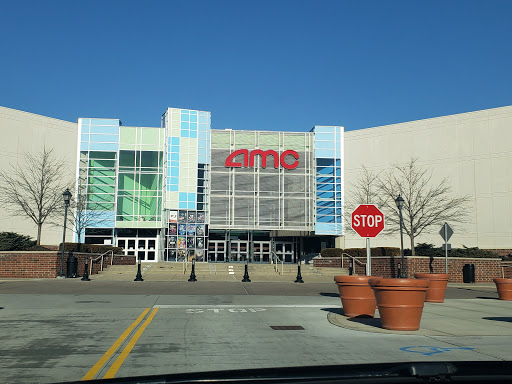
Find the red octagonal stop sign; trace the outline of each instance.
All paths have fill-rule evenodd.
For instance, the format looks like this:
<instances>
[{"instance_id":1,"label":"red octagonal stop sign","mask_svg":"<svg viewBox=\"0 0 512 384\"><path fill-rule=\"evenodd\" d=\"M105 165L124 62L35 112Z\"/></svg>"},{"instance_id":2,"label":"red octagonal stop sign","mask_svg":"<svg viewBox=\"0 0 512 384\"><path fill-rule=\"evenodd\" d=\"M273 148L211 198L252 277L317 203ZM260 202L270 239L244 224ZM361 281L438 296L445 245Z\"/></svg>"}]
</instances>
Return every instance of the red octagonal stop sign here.
<instances>
[{"instance_id":1,"label":"red octagonal stop sign","mask_svg":"<svg viewBox=\"0 0 512 384\"><path fill-rule=\"evenodd\" d=\"M375 237L384 229L384 214L378 209L376 205L370 204L362 204L357 207L353 212L351 218L351 227L362 237L370 238Z\"/></svg>"}]
</instances>

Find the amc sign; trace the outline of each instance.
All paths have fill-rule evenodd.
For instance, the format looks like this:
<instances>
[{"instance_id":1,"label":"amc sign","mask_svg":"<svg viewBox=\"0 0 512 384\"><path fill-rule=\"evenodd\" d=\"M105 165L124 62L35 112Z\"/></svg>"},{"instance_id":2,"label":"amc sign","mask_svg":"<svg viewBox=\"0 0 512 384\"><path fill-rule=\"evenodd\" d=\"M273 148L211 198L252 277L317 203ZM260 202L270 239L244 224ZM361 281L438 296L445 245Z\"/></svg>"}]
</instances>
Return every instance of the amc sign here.
<instances>
[{"instance_id":1,"label":"amc sign","mask_svg":"<svg viewBox=\"0 0 512 384\"><path fill-rule=\"evenodd\" d=\"M261 156L262 169L267 167L267 160L268 156L272 156L273 160L273 167L278 168L280 163L285 169L295 169L299 164L299 156L297 152L292 150L283 151L280 156L276 151L272 150L262 151L264 150L257 149L250 151L247 149L242 149L232 152L225 161L225 167L254 167L255 159L256 156ZM296 160L292 163L287 162L286 156L291 156ZM235 157L243 155L243 163L239 161L235 161Z\"/></svg>"}]
</instances>

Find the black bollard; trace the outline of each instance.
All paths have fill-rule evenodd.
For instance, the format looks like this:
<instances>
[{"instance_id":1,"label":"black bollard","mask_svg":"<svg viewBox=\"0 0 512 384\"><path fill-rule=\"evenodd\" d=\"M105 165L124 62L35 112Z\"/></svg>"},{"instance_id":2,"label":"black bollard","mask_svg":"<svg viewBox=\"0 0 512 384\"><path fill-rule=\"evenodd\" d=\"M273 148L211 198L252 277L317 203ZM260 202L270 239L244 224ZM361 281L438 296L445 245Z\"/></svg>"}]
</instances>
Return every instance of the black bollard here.
<instances>
[{"instance_id":1,"label":"black bollard","mask_svg":"<svg viewBox=\"0 0 512 384\"><path fill-rule=\"evenodd\" d=\"M134 280L135 281L143 281L142 275L141 272L141 261L139 258L138 263L138 269L136 277Z\"/></svg>"},{"instance_id":2,"label":"black bollard","mask_svg":"<svg viewBox=\"0 0 512 384\"><path fill-rule=\"evenodd\" d=\"M193 258L192 261L192 268L190 276L191 277L187 280L190 282L195 282L197 281L195 273L195 258Z\"/></svg>"},{"instance_id":3,"label":"black bollard","mask_svg":"<svg viewBox=\"0 0 512 384\"><path fill-rule=\"evenodd\" d=\"M248 268L248 261L246 258L245 263L245 271L242 282L251 282L250 277L249 279Z\"/></svg>"},{"instance_id":4,"label":"black bollard","mask_svg":"<svg viewBox=\"0 0 512 384\"><path fill-rule=\"evenodd\" d=\"M81 280L84 281L90 281L88 271L88 259L86 256L85 261L85 263L83 276Z\"/></svg>"},{"instance_id":5,"label":"black bollard","mask_svg":"<svg viewBox=\"0 0 512 384\"><path fill-rule=\"evenodd\" d=\"M353 275L354 273L354 261L351 259L349 267L349 275Z\"/></svg>"},{"instance_id":6,"label":"black bollard","mask_svg":"<svg viewBox=\"0 0 512 384\"><path fill-rule=\"evenodd\" d=\"M298 272L296 278L295 283L304 283L304 282L301 275L301 263L300 258L299 256L298 265Z\"/></svg>"}]
</instances>

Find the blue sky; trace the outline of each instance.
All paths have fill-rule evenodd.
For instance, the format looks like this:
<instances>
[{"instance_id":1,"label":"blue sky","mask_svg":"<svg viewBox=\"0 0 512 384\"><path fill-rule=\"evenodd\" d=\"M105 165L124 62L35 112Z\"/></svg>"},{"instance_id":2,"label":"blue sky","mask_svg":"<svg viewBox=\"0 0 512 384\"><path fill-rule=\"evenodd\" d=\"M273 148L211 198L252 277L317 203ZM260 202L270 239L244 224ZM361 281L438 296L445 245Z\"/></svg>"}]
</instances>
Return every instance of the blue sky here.
<instances>
[{"instance_id":1,"label":"blue sky","mask_svg":"<svg viewBox=\"0 0 512 384\"><path fill-rule=\"evenodd\" d=\"M282 0L234 1L44 1L0 0L0 105L70 121L83 117L105 117L122 119L124 125L159 126L161 115L168 106L212 111L212 128L306 131L315 125L341 125L350 130L496 107L512 105L512 0L462 1L286 1Z\"/></svg>"}]
</instances>

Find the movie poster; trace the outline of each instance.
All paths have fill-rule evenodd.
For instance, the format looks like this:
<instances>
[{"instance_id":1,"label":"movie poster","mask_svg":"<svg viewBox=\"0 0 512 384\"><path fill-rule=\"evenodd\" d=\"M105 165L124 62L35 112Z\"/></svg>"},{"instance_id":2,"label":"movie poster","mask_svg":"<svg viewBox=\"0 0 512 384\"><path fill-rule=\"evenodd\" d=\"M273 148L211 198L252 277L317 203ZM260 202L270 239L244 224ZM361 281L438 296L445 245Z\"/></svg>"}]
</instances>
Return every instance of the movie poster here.
<instances>
[{"instance_id":1,"label":"movie poster","mask_svg":"<svg viewBox=\"0 0 512 384\"><path fill-rule=\"evenodd\" d=\"M171 236L169 237L168 248L176 248L177 244L177 240L176 236Z\"/></svg>"},{"instance_id":2,"label":"movie poster","mask_svg":"<svg viewBox=\"0 0 512 384\"><path fill-rule=\"evenodd\" d=\"M178 222L181 223L186 223L186 211L179 211L178 218Z\"/></svg>"},{"instance_id":3,"label":"movie poster","mask_svg":"<svg viewBox=\"0 0 512 384\"><path fill-rule=\"evenodd\" d=\"M194 224L187 224L187 235L192 236L194 236L196 231L196 225Z\"/></svg>"},{"instance_id":4,"label":"movie poster","mask_svg":"<svg viewBox=\"0 0 512 384\"><path fill-rule=\"evenodd\" d=\"M188 214L187 222L190 223L195 223L196 221L196 216L195 212L191 211L189 211Z\"/></svg>"},{"instance_id":5,"label":"movie poster","mask_svg":"<svg viewBox=\"0 0 512 384\"><path fill-rule=\"evenodd\" d=\"M169 211L169 223L176 223L178 219L178 212L176 211Z\"/></svg>"},{"instance_id":6,"label":"movie poster","mask_svg":"<svg viewBox=\"0 0 512 384\"><path fill-rule=\"evenodd\" d=\"M204 248L204 238L197 238L196 241L196 248L200 248L200 249Z\"/></svg>"},{"instance_id":7,"label":"movie poster","mask_svg":"<svg viewBox=\"0 0 512 384\"><path fill-rule=\"evenodd\" d=\"M204 223L205 221L205 212L197 212L197 223Z\"/></svg>"},{"instance_id":8,"label":"movie poster","mask_svg":"<svg viewBox=\"0 0 512 384\"><path fill-rule=\"evenodd\" d=\"M179 236L178 239L178 248L182 249L186 249L186 238L182 236Z\"/></svg>"},{"instance_id":9,"label":"movie poster","mask_svg":"<svg viewBox=\"0 0 512 384\"><path fill-rule=\"evenodd\" d=\"M187 248L195 248L195 244L194 237L191 237L187 238Z\"/></svg>"},{"instance_id":10,"label":"movie poster","mask_svg":"<svg viewBox=\"0 0 512 384\"><path fill-rule=\"evenodd\" d=\"M205 234L205 225L203 224L197 224L196 229L196 235L199 236L204 236Z\"/></svg>"},{"instance_id":11,"label":"movie poster","mask_svg":"<svg viewBox=\"0 0 512 384\"><path fill-rule=\"evenodd\" d=\"M180 235L185 236L186 234L186 224L178 224L178 235Z\"/></svg>"},{"instance_id":12,"label":"movie poster","mask_svg":"<svg viewBox=\"0 0 512 384\"><path fill-rule=\"evenodd\" d=\"M168 261L174 261L176 260L176 256L177 256L176 250L169 250L168 257Z\"/></svg>"},{"instance_id":13,"label":"movie poster","mask_svg":"<svg viewBox=\"0 0 512 384\"><path fill-rule=\"evenodd\" d=\"M185 260L187 252L183 249L179 249L178 252L178 257L177 261L181 261Z\"/></svg>"},{"instance_id":14,"label":"movie poster","mask_svg":"<svg viewBox=\"0 0 512 384\"><path fill-rule=\"evenodd\" d=\"M169 224L169 235L176 235L177 233L177 224Z\"/></svg>"}]
</instances>

